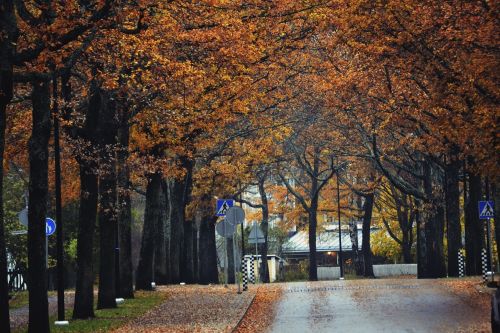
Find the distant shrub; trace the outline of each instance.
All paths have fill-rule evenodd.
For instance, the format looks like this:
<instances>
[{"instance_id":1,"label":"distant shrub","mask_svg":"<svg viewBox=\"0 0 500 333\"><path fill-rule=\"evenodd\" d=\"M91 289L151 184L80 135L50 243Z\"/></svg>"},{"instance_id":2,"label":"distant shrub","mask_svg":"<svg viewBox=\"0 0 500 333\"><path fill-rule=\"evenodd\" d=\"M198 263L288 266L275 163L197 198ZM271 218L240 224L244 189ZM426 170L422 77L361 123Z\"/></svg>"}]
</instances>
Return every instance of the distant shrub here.
<instances>
[{"instance_id":1,"label":"distant shrub","mask_svg":"<svg viewBox=\"0 0 500 333\"><path fill-rule=\"evenodd\" d=\"M309 261L307 260L303 260L298 264L286 265L284 268L285 273L284 276L284 282L301 281L308 280L309 276L308 272L309 268Z\"/></svg>"}]
</instances>

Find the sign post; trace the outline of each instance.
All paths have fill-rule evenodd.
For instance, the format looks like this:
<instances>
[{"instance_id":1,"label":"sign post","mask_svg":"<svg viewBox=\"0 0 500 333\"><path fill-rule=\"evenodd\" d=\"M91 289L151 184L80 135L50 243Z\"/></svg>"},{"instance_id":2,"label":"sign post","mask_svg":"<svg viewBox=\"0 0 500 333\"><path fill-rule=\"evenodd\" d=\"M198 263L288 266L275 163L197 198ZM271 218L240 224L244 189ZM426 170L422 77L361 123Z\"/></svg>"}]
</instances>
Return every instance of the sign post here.
<instances>
[{"instance_id":1,"label":"sign post","mask_svg":"<svg viewBox=\"0 0 500 333\"><path fill-rule=\"evenodd\" d=\"M485 219L486 221L487 245L489 258L488 262L491 273L492 271L491 277L493 283L494 280L492 257L491 234L491 226L490 219L495 217L494 214L494 201L478 201L478 207L479 219Z\"/></svg>"},{"instance_id":2,"label":"sign post","mask_svg":"<svg viewBox=\"0 0 500 333\"><path fill-rule=\"evenodd\" d=\"M52 219L48 217L46 219L46 241L45 243L46 247L45 251L46 250L46 267L48 270L48 236L53 235L56 230L56 222Z\"/></svg>"},{"instance_id":3,"label":"sign post","mask_svg":"<svg viewBox=\"0 0 500 333\"><path fill-rule=\"evenodd\" d=\"M226 239L227 238L231 237L234 233L236 229L232 224L228 223L226 219L224 219L224 220L216 225L216 230L217 232L220 236L224 237L224 272L225 278L224 276L225 287L227 287L228 273L228 259Z\"/></svg>"},{"instance_id":4,"label":"sign post","mask_svg":"<svg viewBox=\"0 0 500 333\"><path fill-rule=\"evenodd\" d=\"M230 199L217 199L216 204L216 216L225 216L228 209L234 206L234 200ZM228 273L228 261L227 246L226 239L224 239L224 279L224 285L227 289ZM227 228L227 223L225 219L217 225L216 229L217 231L222 237L227 238L228 231ZM230 234L234 233L234 231Z\"/></svg>"},{"instance_id":5,"label":"sign post","mask_svg":"<svg viewBox=\"0 0 500 333\"><path fill-rule=\"evenodd\" d=\"M255 244L255 248L256 258L258 258L258 244L263 243L265 243L265 239L264 235L262 231L256 222L254 222L254 224L250 232L248 239L248 243L251 244ZM259 281L260 281L259 266L257 260L257 274L256 274ZM267 264L267 258L260 258L262 259L264 264ZM256 268L252 267L251 269L253 270Z\"/></svg>"},{"instance_id":6,"label":"sign post","mask_svg":"<svg viewBox=\"0 0 500 333\"><path fill-rule=\"evenodd\" d=\"M236 228L238 224L243 224L245 217L245 212L241 207L233 206L227 210L226 215L226 220L235 227L235 231L236 233ZM239 261L237 259L237 253L240 251L237 251L237 244L236 237L233 237L233 257L235 268L234 272L235 276L235 280L238 285L238 294L242 293L241 292L240 284L240 280L238 277L238 272L236 268ZM241 264L240 266L240 274L241 272ZM242 243L242 248L244 245Z\"/></svg>"}]
</instances>

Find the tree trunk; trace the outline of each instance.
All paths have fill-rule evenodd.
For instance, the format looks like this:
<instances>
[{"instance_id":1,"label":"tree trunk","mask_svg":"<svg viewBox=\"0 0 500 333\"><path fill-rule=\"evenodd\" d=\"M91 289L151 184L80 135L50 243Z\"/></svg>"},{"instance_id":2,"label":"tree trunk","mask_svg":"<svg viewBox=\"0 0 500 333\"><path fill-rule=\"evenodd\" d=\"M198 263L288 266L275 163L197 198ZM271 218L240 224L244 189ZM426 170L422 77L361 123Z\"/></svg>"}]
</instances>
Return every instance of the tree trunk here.
<instances>
[{"instance_id":1,"label":"tree trunk","mask_svg":"<svg viewBox=\"0 0 500 333\"><path fill-rule=\"evenodd\" d=\"M405 264L407 264L412 263L411 248L411 241L409 240L409 236L407 232L403 232L402 237L401 250L402 248L403 260ZM411 228L409 232L413 232L411 230Z\"/></svg>"},{"instance_id":2,"label":"tree trunk","mask_svg":"<svg viewBox=\"0 0 500 333\"><path fill-rule=\"evenodd\" d=\"M465 231L466 265L466 271L467 275L480 275L482 271L481 264L481 250L484 246L484 235L483 224L480 220L478 214L478 201L481 200L481 178L479 175L469 174L469 184L468 199L465 206Z\"/></svg>"},{"instance_id":3,"label":"tree trunk","mask_svg":"<svg viewBox=\"0 0 500 333\"><path fill-rule=\"evenodd\" d=\"M458 252L461 247L461 236L460 213L460 202L459 198L460 194L459 189L459 171L461 164L459 160L454 156L451 156L452 160L447 163L445 171L446 173L445 193L446 207L447 234L448 244L448 276L455 277L459 276L458 267Z\"/></svg>"},{"instance_id":4,"label":"tree trunk","mask_svg":"<svg viewBox=\"0 0 500 333\"><path fill-rule=\"evenodd\" d=\"M199 265L198 246L199 248L198 239L198 232L199 228L197 223L193 223L193 230L192 235L193 241L192 239L193 245L193 257L194 277L194 283L198 283L199 281Z\"/></svg>"},{"instance_id":5,"label":"tree trunk","mask_svg":"<svg viewBox=\"0 0 500 333\"><path fill-rule=\"evenodd\" d=\"M193 263L194 261L192 255L193 255L192 236L192 221L186 221L185 215L187 206L190 202L192 189L192 180L194 164L194 161L187 157L182 156L180 159L182 166L185 171L185 175L183 181L183 189L180 209L181 215L180 223L183 223L183 228L188 230L183 232L181 238L183 241L183 246L181 250L180 273L181 279L185 282L192 283L194 271Z\"/></svg>"},{"instance_id":6,"label":"tree trunk","mask_svg":"<svg viewBox=\"0 0 500 333\"><path fill-rule=\"evenodd\" d=\"M417 228L417 278L424 278L427 273L426 268L427 270L426 259L426 242L425 225L421 218L421 214L422 206L420 201L416 201L416 212L415 216Z\"/></svg>"},{"instance_id":7,"label":"tree trunk","mask_svg":"<svg viewBox=\"0 0 500 333\"><path fill-rule=\"evenodd\" d=\"M372 260L372 254L370 241L371 235L371 223L374 201L374 192L365 196L365 202L363 207L364 213L363 217L362 234L362 246L364 269L364 277L374 277L373 267Z\"/></svg>"},{"instance_id":8,"label":"tree trunk","mask_svg":"<svg viewBox=\"0 0 500 333\"><path fill-rule=\"evenodd\" d=\"M317 272L317 264L316 241L317 217L317 204L314 208L312 203L309 212L308 211L309 217L309 281L318 281Z\"/></svg>"},{"instance_id":9,"label":"tree trunk","mask_svg":"<svg viewBox=\"0 0 500 333\"><path fill-rule=\"evenodd\" d=\"M154 280L157 285L164 285L169 283L168 268L168 251L167 214L168 203L160 186L159 193L159 215L157 220L156 231L154 235L155 239L154 262Z\"/></svg>"},{"instance_id":10,"label":"tree trunk","mask_svg":"<svg viewBox=\"0 0 500 333\"><path fill-rule=\"evenodd\" d=\"M120 288L118 296L125 298L133 298L133 275L132 252L131 240L132 232L131 198L130 195L130 170L128 164L129 150L129 129L128 118L124 111L121 113L120 126L118 133L118 139L120 147L117 156L117 178L119 191L118 194L118 207L119 211L118 215L119 231L119 264L120 268L119 272Z\"/></svg>"},{"instance_id":11,"label":"tree trunk","mask_svg":"<svg viewBox=\"0 0 500 333\"><path fill-rule=\"evenodd\" d=\"M9 302L8 303L9 296L9 291L7 277L7 263L6 252L4 216L3 201L3 158L5 143L5 131L6 113L5 113L7 104L0 98L0 331L10 333ZM0 73L0 85L5 78L3 73ZM1 96L3 90L0 92Z\"/></svg>"},{"instance_id":12,"label":"tree trunk","mask_svg":"<svg viewBox=\"0 0 500 333\"><path fill-rule=\"evenodd\" d=\"M184 282L190 284L194 283L194 253L193 248L194 250L193 239L193 220L186 220L184 223L184 249L183 254L185 265L185 271Z\"/></svg>"},{"instance_id":13,"label":"tree trunk","mask_svg":"<svg viewBox=\"0 0 500 333\"><path fill-rule=\"evenodd\" d=\"M118 210L116 206L117 198L117 186L115 148L117 141L116 105L107 93L103 93L105 100L103 111L100 115L101 117L99 131L100 147L99 152L102 159L107 164L102 164L100 169L101 173L99 181L100 204L99 205L99 230L100 246L98 303L96 308L100 309L116 307L116 268L115 264L118 259L115 252L117 236L117 216Z\"/></svg>"},{"instance_id":14,"label":"tree trunk","mask_svg":"<svg viewBox=\"0 0 500 333\"><path fill-rule=\"evenodd\" d=\"M212 283L215 284L219 283L218 277L217 260L215 233L215 225L218 218L212 214L205 214L201 220L199 231L199 284L208 284Z\"/></svg>"},{"instance_id":15,"label":"tree trunk","mask_svg":"<svg viewBox=\"0 0 500 333\"><path fill-rule=\"evenodd\" d=\"M6 114L6 109L13 96L13 73L12 56L15 50L15 44L18 34L16 18L13 0L5 0L0 8L0 31L4 34L0 40L0 332L10 333L10 326L8 296L7 267L5 236L4 212L3 205L3 169L5 142Z\"/></svg>"},{"instance_id":16,"label":"tree trunk","mask_svg":"<svg viewBox=\"0 0 500 333\"><path fill-rule=\"evenodd\" d=\"M172 179L168 181L168 194L165 196L169 199L170 215L169 213L170 233L170 265L171 283L176 284L182 282L181 275L181 259L184 248L184 182L176 179Z\"/></svg>"},{"instance_id":17,"label":"tree trunk","mask_svg":"<svg viewBox=\"0 0 500 333\"><path fill-rule=\"evenodd\" d=\"M427 161L424 165L424 190L427 198L425 210L425 225L424 229L426 234L425 238L426 238L425 268L423 278L437 278L446 276L446 267L444 259L444 247L443 243L444 233L444 210L441 198L435 198L433 193L432 170L430 165Z\"/></svg>"},{"instance_id":18,"label":"tree trunk","mask_svg":"<svg viewBox=\"0 0 500 333\"><path fill-rule=\"evenodd\" d=\"M33 86L32 102L33 106L33 121L32 134L29 144L29 159L30 165L28 227L28 277L29 299L29 319L28 332L50 332L47 293L47 274L45 252L45 222L47 210L48 194L48 144L50 136L50 91L48 82L35 82Z\"/></svg>"},{"instance_id":19,"label":"tree trunk","mask_svg":"<svg viewBox=\"0 0 500 333\"><path fill-rule=\"evenodd\" d=\"M73 315L73 319L85 319L94 317L94 300L93 285L94 281L93 258L93 250L95 226L97 215L98 192L97 159L93 154L90 147L82 156L77 156L77 160L80 168L80 200L77 241L77 274ZM92 147L96 146L96 131L98 124L99 113L102 106L101 95L92 84L90 94L89 104L87 111L83 133L83 139Z\"/></svg>"},{"instance_id":20,"label":"tree trunk","mask_svg":"<svg viewBox=\"0 0 500 333\"><path fill-rule=\"evenodd\" d=\"M262 221L261 225L265 240L261 248L261 255L262 261L260 271L260 278L263 283L268 283L270 282L268 266L267 260L268 248L268 230L269 214L269 210L267 196L264 185L265 177L259 180L258 188L261 200L262 208Z\"/></svg>"},{"instance_id":21,"label":"tree trunk","mask_svg":"<svg viewBox=\"0 0 500 333\"><path fill-rule=\"evenodd\" d=\"M93 242L96 218L97 214L98 188L98 182L95 168L80 162L80 196L79 223L77 240L77 274L73 315L73 319L85 319L94 317L94 300L93 285L94 281L93 260Z\"/></svg>"},{"instance_id":22,"label":"tree trunk","mask_svg":"<svg viewBox=\"0 0 500 333\"><path fill-rule=\"evenodd\" d=\"M136 279L136 290L152 290L151 282L153 282L153 264L155 249L155 235L158 233L156 229L161 215L160 211L162 208L160 207L161 175L159 174L154 174L149 178L146 193L146 204L144 216L144 222L141 247L139 263L137 268Z\"/></svg>"},{"instance_id":23,"label":"tree trunk","mask_svg":"<svg viewBox=\"0 0 500 333\"><path fill-rule=\"evenodd\" d=\"M349 223L349 230L350 238L352 246L352 251L354 256L354 260L356 275L358 276L362 276L364 271L364 264L363 264L361 259L360 258L358 240L358 234L357 221L351 220Z\"/></svg>"}]
</instances>

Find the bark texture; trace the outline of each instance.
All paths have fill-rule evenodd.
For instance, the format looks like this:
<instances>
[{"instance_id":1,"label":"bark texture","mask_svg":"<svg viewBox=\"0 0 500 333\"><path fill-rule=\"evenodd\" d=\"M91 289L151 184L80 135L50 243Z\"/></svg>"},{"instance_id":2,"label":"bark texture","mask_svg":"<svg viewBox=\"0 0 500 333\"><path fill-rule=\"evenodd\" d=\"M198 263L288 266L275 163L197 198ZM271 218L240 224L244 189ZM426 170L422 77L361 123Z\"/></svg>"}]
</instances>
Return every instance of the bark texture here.
<instances>
[{"instance_id":1,"label":"bark texture","mask_svg":"<svg viewBox=\"0 0 500 333\"><path fill-rule=\"evenodd\" d=\"M176 284L180 283L184 274L182 262L182 254L184 250L184 181L172 179L167 181L168 185L168 195L170 207L169 214L169 222L171 227L170 234L170 263L171 283Z\"/></svg>"},{"instance_id":2,"label":"bark texture","mask_svg":"<svg viewBox=\"0 0 500 333\"><path fill-rule=\"evenodd\" d=\"M97 145L96 136L96 132L98 125L99 114L102 107L102 99L100 93L93 83L91 87L89 103L86 113L85 124L80 134L81 138L86 142L87 147L81 155L77 157L80 170L80 201L78 227L77 242L77 274L73 315L73 319L85 319L94 317L94 298L93 287L94 279L93 256L93 250L95 227L97 216L98 190L97 159L92 148Z\"/></svg>"},{"instance_id":3,"label":"bark texture","mask_svg":"<svg viewBox=\"0 0 500 333\"><path fill-rule=\"evenodd\" d=\"M363 263L364 265L364 277L374 277L373 269L372 256L371 246L370 241L371 237L371 232L370 232L372 216L374 201L374 193L365 195L365 202L363 207L364 213L363 217L362 236L363 234L362 241Z\"/></svg>"},{"instance_id":4,"label":"bark texture","mask_svg":"<svg viewBox=\"0 0 500 333\"><path fill-rule=\"evenodd\" d=\"M258 187L261 200L262 215L262 219L261 226L264 236L264 242L261 247L261 255L262 261L260 271L260 278L263 283L268 283L270 282L268 266L267 260L268 248L269 210L267 196L265 189L265 177L262 177L259 181Z\"/></svg>"},{"instance_id":5,"label":"bark texture","mask_svg":"<svg viewBox=\"0 0 500 333\"><path fill-rule=\"evenodd\" d=\"M167 223L167 216L168 200L166 200L164 193L161 189L161 185L160 184L159 195L159 213L156 226L155 239L154 262L154 279L156 284L160 285L164 285L169 282L168 247L168 233L169 229Z\"/></svg>"},{"instance_id":6,"label":"bark texture","mask_svg":"<svg viewBox=\"0 0 500 333\"><path fill-rule=\"evenodd\" d=\"M116 119L116 106L113 98L103 93L105 99L103 105L105 106L100 114L99 141L99 151L101 159L99 186L100 201L99 208L99 253L99 284L97 308L99 309L116 307L116 260L117 260L115 251L117 236L117 218L118 210L116 205L117 201L117 189L116 160L115 151L117 144L117 133L118 125Z\"/></svg>"},{"instance_id":7,"label":"bark texture","mask_svg":"<svg viewBox=\"0 0 500 333\"><path fill-rule=\"evenodd\" d=\"M456 157L452 156L452 160L446 164L445 169L446 174L445 183L446 216L447 225L448 255L448 276L457 277L458 275L458 252L461 247L461 236L460 213L460 203L459 180L459 172L461 163Z\"/></svg>"},{"instance_id":8,"label":"bark texture","mask_svg":"<svg viewBox=\"0 0 500 333\"><path fill-rule=\"evenodd\" d=\"M119 150L117 154L117 166L118 196L118 209L119 237L119 264L120 268L119 273L120 287L118 296L125 298L133 298L133 269L132 260L131 231L132 223L130 189L130 170L128 164L129 150L129 128L128 117L123 111L120 118L120 127L118 132Z\"/></svg>"},{"instance_id":9,"label":"bark texture","mask_svg":"<svg viewBox=\"0 0 500 333\"><path fill-rule=\"evenodd\" d=\"M7 267L5 236L3 201L3 168L5 141L6 115L6 109L13 96L13 56L15 49L15 43L18 37L18 32L13 0L4 0L0 5L0 31L3 35L0 41L0 331L10 333L10 326L8 296Z\"/></svg>"},{"instance_id":10,"label":"bark texture","mask_svg":"<svg viewBox=\"0 0 500 333\"><path fill-rule=\"evenodd\" d=\"M426 198L424 212L425 251L425 260L421 278L437 278L446 276L446 267L444 257L444 215L443 198L436 195L433 191L433 180L437 178L436 170L433 170L429 162L423 164L423 185Z\"/></svg>"},{"instance_id":11,"label":"bark texture","mask_svg":"<svg viewBox=\"0 0 500 333\"><path fill-rule=\"evenodd\" d=\"M141 247L139 263L137 268L136 279L136 290L152 290L151 282L153 282L153 266L155 250L155 240L157 229L156 231L161 209L160 204L161 176L158 174L154 174L149 179L146 191L146 204L144 216L144 223Z\"/></svg>"},{"instance_id":12,"label":"bark texture","mask_svg":"<svg viewBox=\"0 0 500 333\"><path fill-rule=\"evenodd\" d=\"M219 283L217 265L217 259L215 235L215 226L217 217L212 214L205 213L201 220L199 234L199 284L215 284Z\"/></svg>"},{"instance_id":13,"label":"bark texture","mask_svg":"<svg viewBox=\"0 0 500 333\"><path fill-rule=\"evenodd\" d=\"M466 259L466 271L467 275L480 275L482 271L481 264L481 250L484 246L484 233L483 224L478 216L477 206L482 194L481 187L481 177L478 175L470 173L468 179L468 195L465 206L465 237Z\"/></svg>"},{"instance_id":14,"label":"bark texture","mask_svg":"<svg viewBox=\"0 0 500 333\"><path fill-rule=\"evenodd\" d=\"M33 122L32 133L29 143L29 161L30 165L28 227L28 277L29 299L29 317L28 332L44 333L50 331L47 294L47 276L45 252L45 221L47 213L48 189L48 145L50 134L50 91L48 82L35 82L33 86L32 102L33 106Z\"/></svg>"}]
</instances>

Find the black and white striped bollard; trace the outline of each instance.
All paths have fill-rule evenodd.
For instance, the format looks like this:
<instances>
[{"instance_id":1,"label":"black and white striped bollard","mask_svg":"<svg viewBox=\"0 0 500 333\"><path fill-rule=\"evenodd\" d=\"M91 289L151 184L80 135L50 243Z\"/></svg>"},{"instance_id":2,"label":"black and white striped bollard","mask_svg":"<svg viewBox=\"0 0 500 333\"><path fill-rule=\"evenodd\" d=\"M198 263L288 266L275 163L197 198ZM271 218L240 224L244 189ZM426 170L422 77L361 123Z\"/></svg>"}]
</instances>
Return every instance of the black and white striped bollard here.
<instances>
[{"instance_id":1,"label":"black and white striped bollard","mask_svg":"<svg viewBox=\"0 0 500 333\"><path fill-rule=\"evenodd\" d=\"M483 278L484 282L487 282L487 269L488 265L487 261L488 261L486 249L483 248L481 252L482 268Z\"/></svg>"},{"instance_id":2,"label":"black and white striped bollard","mask_svg":"<svg viewBox=\"0 0 500 333\"><path fill-rule=\"evenodd\" d=\"M250 265L250 280L254 285L255 283L255 267L254 262L255 260L253 255L251 256Z\"/></svg>"},{"instance_id":3,"label":"black and white striped bollard","mask_svg":"<svg viewBox=\"0 0 500 333\"><path fill-rule=\"evenodd\" d=\"M247 262L246 258L243 258L242 261L242 269L243 291L249 290L248 289L248 283L247 266Z\"/></svg>"},{"instance_id":4,"label":"black and white striped bollard","mask_svg":"<svg viewBox=\"0 0 500 333\"><path fill-rule=\"evenodd\" d=\"M458 253L458 263L459 277L464 277L465 275L465 263L463 254L461 250L459 250Z\"/></svg>"}]
</instances>

